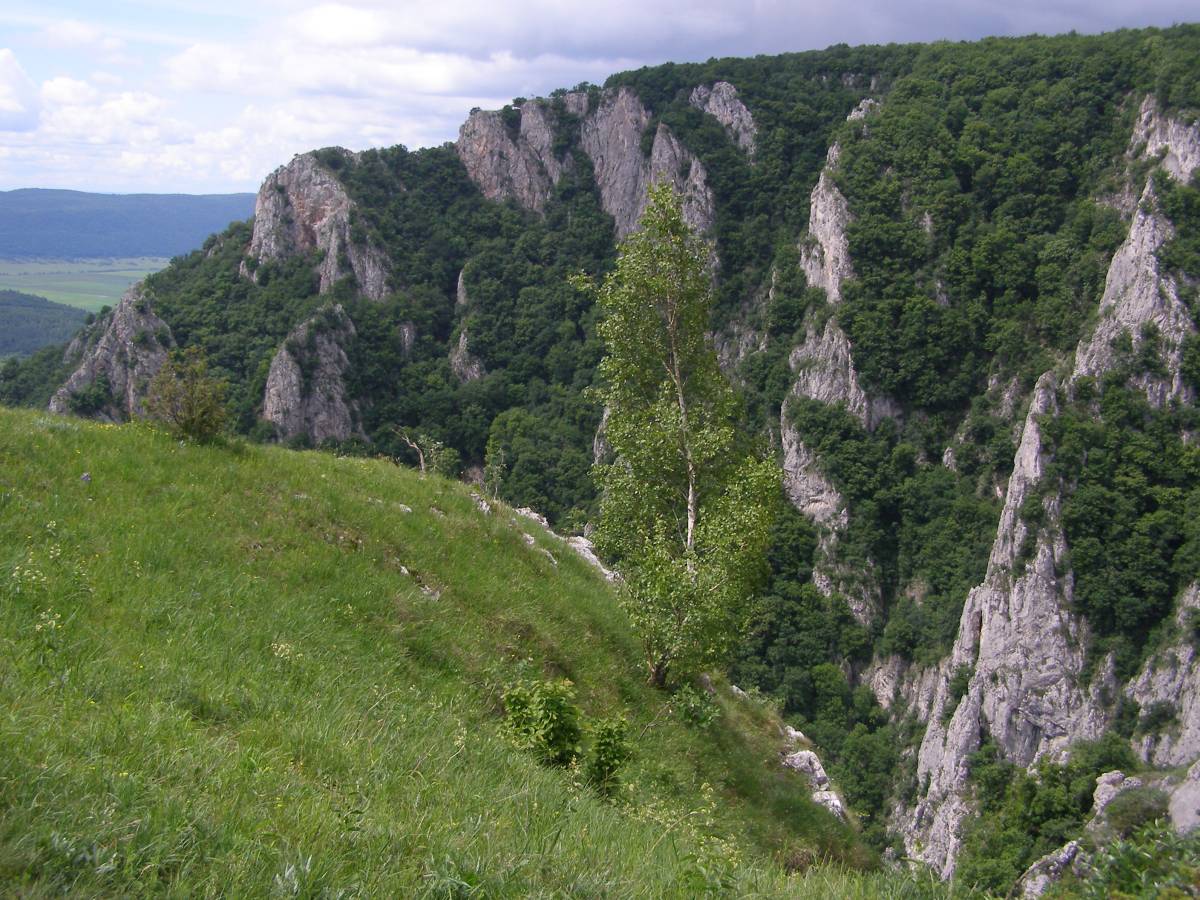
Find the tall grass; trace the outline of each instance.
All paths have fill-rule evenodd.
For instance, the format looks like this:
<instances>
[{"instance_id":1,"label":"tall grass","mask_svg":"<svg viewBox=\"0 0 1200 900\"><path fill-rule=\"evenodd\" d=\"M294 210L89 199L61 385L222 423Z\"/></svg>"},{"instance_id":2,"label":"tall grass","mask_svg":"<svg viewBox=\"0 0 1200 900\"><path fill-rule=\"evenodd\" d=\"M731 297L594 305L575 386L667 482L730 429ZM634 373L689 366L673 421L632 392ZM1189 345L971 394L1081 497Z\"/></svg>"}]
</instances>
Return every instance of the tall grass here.
<instances>
[{"instance_id":1,"label":"tall grass","mask_svg":"<svg viewBox=\"0 0 1200 900\"><path fill-rule=\"evenodd\" d=\"M256 447L182 445L140 424L118 428L0 409L0 891L22 895L353 896L925 896L931 889L907 878L849 871L873 864L851 830L808 801L804 783L779 767L777 725L770 713L721 694L722 716L707 730L688 725L642 682L637 649L607 585L560 541L501 507L485 515L464 487L374 461ZM571 678L587 716L628 715L635 753L616 802L602 802L576 772L542 769L499 737L500 695L516 679L530 674ZM789 877L782 863L811 859L829 863Z\"/></svg>"}]
</instances>

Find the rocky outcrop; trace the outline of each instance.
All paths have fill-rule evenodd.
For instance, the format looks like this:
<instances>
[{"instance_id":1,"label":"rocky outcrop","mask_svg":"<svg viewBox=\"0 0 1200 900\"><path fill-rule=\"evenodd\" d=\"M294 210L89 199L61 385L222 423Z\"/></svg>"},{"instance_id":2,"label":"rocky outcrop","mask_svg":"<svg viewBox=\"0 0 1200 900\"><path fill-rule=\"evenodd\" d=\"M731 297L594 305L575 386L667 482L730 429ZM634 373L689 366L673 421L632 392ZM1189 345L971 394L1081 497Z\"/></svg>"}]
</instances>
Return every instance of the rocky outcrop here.
<instances>
[{"instance_id":1,"label":"rocky outcrop","mask_svg":"<svg viewBox=\"0 0 1200 900\"><path fill-rule=\"evenodd\" d=\"M939 666L939 680L918 757L918 778L928 785L903 827L907 851L945 876L952 874L962 837L961 827L971 808L967 758L979 746L982 734L990 733L1010 761L1023 766L1079 740L1098 738L1107 723L1102 695L1113 687L1101 672L1085 692L1080 677L1084 669L1086 628L1070 611L1072 580L1059 574L1065 566L1066 547L1057 526L1058 498L1044 499L1046 525L1033 534L1021 517L1021 507L1038 486L1048 460L1038 419L1056 411L1055 378L1049 372L1038 381L1028 412L984 582L968 595L951 655ZM964 697L953 696L951 674L965 667L972 672Z\"/></svg>"},{"instance_id":2,"label":"rocky outcrop","mask_svg":"<svg viewBox=\"0 0 1200 900\"><path fill-rule=\"evenodd\" d=\"M805 339L789 355L789 365L795 377L789 396L781 408L780 434L784 452L784 484L793 503L821 527L813 576L814 584L828 596L836 591L845 596L856 619L865 625L873 621L879 602L879 589L870 563L850 568L837 562L837 540L847 521L845 505L839 496L840 517L814 518L832 487L820 472L817 456L805 447L791 420L791 398L804 398L845 408L870 430L886 417L898 417L899 407L885 397L870 397L861 386L853 361L851 344L830 310L810 311L805 322ZM846 231L851 219L847 203L831 177L841 153L836 142L829 150L827 164L810 196L809 234L800 242L800 264L810 286L823 288L830 307L840 304L842 283L853 276Z\"/></svg>"},{"instance_id":3,"label":"rocky outcrop","mask_svg":"<svg viewBox=\"0 0 1200 900\"><path fill-rule=\"evenodd\" d=\"M1182 345L1185 337L1196 332L1187 308L1180 298L1175 279L1161 269L1157 255L1160 248L1174 236L1174 228L1160 211L1152 182L1148 181L1133 217L1128 236L1114 256L1107 275L1105 290L1100 306L1100 320L1090 337L1081 342L1076 354L1075 377L1100 375L1110 370L1117 362L1116 340L1128 333L1136 352L1146 340L1156 340L1160 343L1158 354L1165 366L1165 377L1142 372L1133 379L1153 405L1161 406L1172 400L1190 399L1192 392L1181 377Z\"/></svg>"},{"instance_id":4,"label":"rocky outcrop","mask_svg":"<svg viewBox=\"0 0 1200 900\"><path fill-rule=\"evenodd\" d=\"M832 405L842 405L868 429L874 428L883 418L899 416L899 407L885 398L868 396L860 385L854 365L849 340L833 318L829 316L822 327L818 320L810 319L806 324L806 334L804 342L793 350L789 358L789 365L795 376L792 394Z\"/></svg>"},{"instance_id":5,"label":"rocky outcrop","mask_svg":"<svg viewBox=\"0 0 1200 900\"><path fill-rule=\"evenodd\" d=\"M1166 370L1164 375L1141 373L1133 381L1157 407L1174 400L1191 400L1193 393L1180 376L1183 339L1196 332L1187 307L1180 299L1177 281L1160 267L1157 253L1176 232L1161 210L1151 176L1145 183L1133 213L1128 235L1111 262L1099 311L1100 320L1092 334L1078 345L1074 377L1099 375L1111 369L1118 361L1114 341L1127 333L1137 351L1147 339L1159 342L1157 353ZM1200 124L1187 125L1161 115L1153 98L1148 96L1141 106L1130 144L1129 157L1156 159L1169 176L1186 184L1200 165Z\"/></svg>"},{"instance_id":6,"label":"rocky outcrop","mask_svg":"<svg viewBox=\"0 0 1200 900\"><path fill-rule=\"evenodd\" d=\"M851 220L847 202L834 182L832 176L833 166L827 166L822 172L811 194L808 238L800 244L800 264L810 286L824 289L829 303L837 304L841 299L841 285L844 280L853 276L846 229ZM837 161L836 143L830 150L830 160Z\"/></svg>"},{"instance_id":7,"label":"rocky outcrop","mask_svg":"<svg viewBox=\"0 0 1200 900\"><path fill-rule=\"evenodd\" d=\"M465 323L461 326L457 343L451 349L448 358L452 374L462 383L478 380L484 376L486 372L483 362L471 353L469 343L469 333Z\"/></svg>"},{"instance_id":8,"label":"rocky outcrop","mask_svg":"<svg viewBox=\"0 0 1200 900\"><path fill-rule=\"evenodd\" d=\"M1189 767L1182 782L1170 792L1168 811L1172 824L1177 832L1184 833L1200 828L1200 759Z\"/></svg>"},{"instance_id":9,"label":"rocky outcrop","mask_svg":"<svg viewBox=\"0 0 1200 900\"><path fill-rule=\"evenodd\" d=\"M253 232L248 252L252 264L243 263L241 270L245 277L256 278L257 265L312 253L321 254L318 266L320 293L327 293L342 278L353 276L361 295L378 301L387 295L389 274L387 256L375 246L356 244L351 237L351 216L354 204L333 172L320 162L316 153L306 153L295 157L289 164L278 169L265 180L257 195ZM347 151L338 151L345 164L351 164L354 156Z\"/></svg>"},{"instance_id":10,"label":"rocky outcrop","mask_svg":"<svg viewBox=\"0 0 1200 900\"><path fill-rule=\"evenodd\" d=\"M1200 624L1200 585L1192 583L1178 600L1175 621L1179 638L1149 658L1141 671L1127 686L1126 695L1138 703L1143 711L1163 704L1175 711L1175 720L1162 731L1143 735L1135 741L1136 750L1143 760L1154 765L1167 767L1185 765L1200 757L1200 657L1197 653L1196 629Z\"/></svg>"},{"instance_id":11,"label":"rocky outcrop","mask_svg":"<svg viewBox=\"0 0 1200 900\"><path fill-rule=\"evenodd\" d=\"M350 364L344 347L356 334L354 325L340 305L324 308L293 331L272 359L263 398L262 418L274 424L279 439L288 440L303 435L316 445L328 441L343 441L353 436L362 436L356 405L348 398L345 377Z\"/></svg>"},{"instance_id":12,"label":"rocky outcrop","mask_svg":"<svg viewBox=\"0 0 1200 900\"><path fill-rule=\"evenodd\" d=\"M703 165L678 141L667 126L660 124L656 129L648 158L642 153L642 135L651 122L650 113L631 89L623 87L603 94L597 109L584 120L581 129L581 145L592 162L603 209L614 218L618 239L634 231L646 205L648 187L662 180L672 184L682 197L684 218L695 231L707 232L714 223L714 200Z\"/></svg>"},{"instance_id":13,"label":"rocky outcrop","mask_svg":"<svg viewBox=\"0 0 1200 900\"><path fill-rule=\"evenodd\" d=\"M1200 129L1197 122L1185 123L1162 114L1154 97L1149 94L1140 106L1130 143L1131 154L1157 160L1167 173L1181 183L1187 183L1196 169L1200 167Z\"/></svg>"},{"instance_id":14,"label":"rocky outcrop","mask_svg":"<svg viewBox=\"0 0 1200 900\"><path fill-rule=\"evenodd\" d=\"M840 796L833 790L829 779L817 754L809 749L797 749L785 753L782 762L783 766L804 776L809 782L812 800L842 820L846 818L845 808Z\"/></svg>"},{"instance_id":15,"label":"rocky outcrop","mask_svg":"<svg viewBox=\"0 0 1200 900\"><path fill-rule=\"evenodd\" d=\"M542 212L559 179L569 165L569 157L559 158L553 153L554 139L553 110L543 100L525 102L518 110L519 123L515 132L510 132L503 112L474 110L460 129L456 150L469 175L487 198L500 201L512 199L525 209Z\"/></svg>"},{"instance_id":16,"label":"rocky outcrop","mask_svg":"<svg viewBox=\"0 0 1200 900\"><path fill-rule=\"evenodd\" d=\"M648 155L643 152L643 137L653 117L632 89L625 87L603 91L594 107L588 93L576 92L563 96L563 110L579 122L578 143L591 161L603 209L613 217L618 240L634 231L646 205L648 187L661 181L669 182L682 196L685 221L697 232L709 232L715 219L714 200L703 165L679 142L666 125L657 125ZM571 165L569 156L554 155L555 110L546 100L533 100L520 106L517 132L511 132L502 112L474 111L462 127L456 148L470 176L487 198L498 200L512 199L529 210L542 211L556 183Z\"/></svg>"},{"instance_id":17,"label":"rocky outcrop","mask_svg":"<svg viewBox=\"0 0 1200 900\"><path fill-rule=\"evenodd\" d=\"M113 310L97 320L72 341L65 359L76 367L62 387L55 392L49 404L50 412L65 413L80 409L80 401L75 398L97 385L108 384L108 401L98 398L81 411L107 421L118 422L142 415L144 398L150 381L164 363L174 342L168 325L153 313L141 282L128 290Z\"/></svg>"},{"instance_id":18,"label":"rocky outcrop","mask_svg":"<svg viewBox=\"0 0 1200 900\"><path fill-rule=\"evenodd\" d=\"M1086 689L1081 682L1089 636L1085 624L1071 612L1073 583L1059 521L1060 497L1053 491L1042 497L1043 523L1033 535L1019 512L1037 488L1046 462L1038 418L1056 414L1056 377L1048 372L1038 382L1025 421L984 583L968 594L951 656L938 666L933 701L925 713L927 727L918 757L918 777L926 786L914 807L897 815L909 852L947 876L953 871L964 821L972 813L966 759L987 732L1009 761L1021 766L1101 734L1111 722L1113 697L1118 693L1111 658L1102 662ZM1157 339L1166 377L1136 375L1134 381L1157 406L1192 396L1179 377L1179 348L1193 328L1171 277L1160 269L1156 254L1173 232L1158 207L1152 181L1146 181L1140 205L1132 213L1129 235L1112 259L1095 331L1079 343L1073 373L1064 386L1069 393L1079 377L1104 375L1121 361L1113 341L1127 332L1137 348L1145 340ZM1158 653L1125 689L1129 697L1146 706L1164 702L1178 710L1178 722L1163 733L1142 738L1137 748L1145 760L1161 765L1186 764L1200 754L1200 711L1193 705L1198 687L1195 655L1185 627L1182 640ZM1197 131L1162 118L1151 101L1142 105L1130 152L1156 154L1173 177L1190 177L1197 161ZM917 691L917 681L888 676L881 666L872 674L881 690ZM1179 603L1177 624L1190 623L1198 588L1191 586ZM965 668L972 673L965 696L958 698L950 688L954 673Z\"/></svg>"},{"instance_id":19,"label":"rocky outcrop","mask_svg":"<svg viewBox=\"0 0 1200 900\"><path fill-rule=\"evenodd\" d=\"M738 96L736 88L728 82L721 81L709 86L697 86L692 92L689 99L692 106L712 116L723 126L730 137L749 157L754 158L756 146L757 128L750 112Z\"/></svg>"},{"instance_id":20,"label":"rocky outcrop","mask_svg":"<svg viewBox=\"0 0 1200 900\"><path fill-rule=\"evenodd\" d=\"M1032 898L1041 897L1070 871L1076 871L1082 876L1085 872L1081 864L1081 846L1077 841L1071 841L1061 848L1046 855L1031 865L1021 877L1016 888L1022 898Z\"/></svg>"}]
</instances>

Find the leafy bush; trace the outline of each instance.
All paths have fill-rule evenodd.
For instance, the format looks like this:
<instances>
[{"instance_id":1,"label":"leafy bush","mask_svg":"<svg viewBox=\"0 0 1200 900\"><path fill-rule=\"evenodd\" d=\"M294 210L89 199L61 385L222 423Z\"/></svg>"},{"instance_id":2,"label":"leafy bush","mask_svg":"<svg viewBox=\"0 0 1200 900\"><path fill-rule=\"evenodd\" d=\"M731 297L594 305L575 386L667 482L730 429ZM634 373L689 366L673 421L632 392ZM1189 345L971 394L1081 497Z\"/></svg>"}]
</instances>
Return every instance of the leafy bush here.
<instances>
[{"instance_id":1,"label":"leafy bush","mask_svg":"<svg viewBox=\"0 0 1200 900\"><path fill-rule=\"evenodd\" d=\"M697 689L690 684L683 684L675 692L673 696L673 704L682 719L689 724L703 728L707 728L718 718L720 711L713 699L707 692Z\"/></svg>"},{"instance_id":2,"label":"leafy bush","mask_svg":"<svg viewBox=\"0 0 1200 900\"><path fill-rule=\"evenodd\" d=\"M1200 876L1200 831L1184 836L1176 834L1169 822L1160 819L1143 826L1127 839L1111 842L1101 847L1092 861L1092 875L1080 883L1064 885L1062 890L1051 896L1086 898L1090 900L1107 900L1111 898L1156 897L1196 897Z\"/></svg>"},{"instance_id":3,"label":"leafy bush","mask_svg":"<svg viewBox=\"0 0 1200 900\"><path fill-rule=\"evenodd\" d=\"M209 373L207 359L202 349L194 346L173 353L151 381L145 403L146 410L151 419L164 423L174 436L199 441L211 441L220 434L225 425L227 414L224 403L227 386L223 380L214 377Z\"/></svg>"},{"instance_id":4,"label":"leafy bush","mask_svg":"<svg viewBox=\"0 0 1200 900\"><path fill-rule=\"evenodd\" d=\"M600 722L593 727L591 748L586 764L585 773L589 781L602 796L612 796L619 784L619 771L633 754L628 740L628 724L624 717L615 717Z\"/></svg>"},{"instance_id":5,"label":"leafy bush","mask_svg":"<svg viewBox=\"0 0 1200 900\"><path fill-rule=\"evenodd\" d=\"M1154 788L1142 787L1125 790L1112 799L1105 808L1104 815L1109 825L1121 836L1128 836L1138 827L1167 815L1168 805L1168 798L1164 791Z\"/></svg>"},{"instance_id":6,"label":"leafy bush","mask_svg":"<svg viewBox=\"0 0 1200 900\"><path fill-rule=\"evenodd\" d=\"M531 752L547 765L562 766L570 765L579 756L582 733L579 708L574 702L575 693L570 681L564 679L556 681L527 681L515 685L505 692L503 699L506 713L505 730L519 747Z\"/></svg>"}]
</instances>

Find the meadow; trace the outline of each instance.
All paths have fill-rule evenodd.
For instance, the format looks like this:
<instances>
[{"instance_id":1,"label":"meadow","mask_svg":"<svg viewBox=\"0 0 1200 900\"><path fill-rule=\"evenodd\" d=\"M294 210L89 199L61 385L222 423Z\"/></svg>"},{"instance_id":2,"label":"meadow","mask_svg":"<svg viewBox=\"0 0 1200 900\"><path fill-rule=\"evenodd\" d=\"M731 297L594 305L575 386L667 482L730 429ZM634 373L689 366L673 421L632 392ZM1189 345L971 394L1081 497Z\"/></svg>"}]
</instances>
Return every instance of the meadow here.
<instances>
[{"instance_id":1,"label":"meadow","mask_svg":"<svg viewBox=\"0 0 1200 900\"><path fill-rule=\"evenodd\" d=\"M0 289L14 290L95 312L107 305L114 306L126 289L146 275L164 268L171 260L157 257L132 257L107 259L45 260L0 259Z\"/></svg>"},{"instance_id":2,"label":"meadow","mask_svg":"<svg viewBox=\"0 0 1200 900\"><path fill-rule=\"evenodd\" d=\"M0 408L0 893L22 896L406 896L681 897L686 896L945 897L944 888L882 868L853 830L810 802L804 780L780 767L780 721L768 703L740 698L719 683L710 724L689 720L676 697L645 685L637 647L609 584L557 537L498 503L484 512L468 487L373 460L232 443L209 446L181 443L140 423L118 427ZM611 801L595 793L576 768L547 769L504 738L503 693L518 681L569 678L587 723L622 715L628 720L633 756Z\"/></svg>"}]
</instances>

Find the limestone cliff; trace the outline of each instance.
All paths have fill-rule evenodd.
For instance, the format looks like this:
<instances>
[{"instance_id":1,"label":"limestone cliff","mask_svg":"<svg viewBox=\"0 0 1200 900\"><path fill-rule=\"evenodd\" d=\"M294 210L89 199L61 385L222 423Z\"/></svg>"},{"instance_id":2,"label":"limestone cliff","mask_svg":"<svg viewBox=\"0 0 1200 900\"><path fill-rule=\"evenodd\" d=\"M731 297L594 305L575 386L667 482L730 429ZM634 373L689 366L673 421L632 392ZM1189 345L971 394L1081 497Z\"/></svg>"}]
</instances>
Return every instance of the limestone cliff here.
<instances>
[{"instance_id":1,"label":"limestone cliff","mask_svg":"<svg viewBox=\"0 0 1200 900\"><path fill-rule=\"evenodd\" d=\"M1153 405L1161 406L1172 400L1191 399L1192 392L1180 375L1183 339L1196 332L1189 311L1180 298L1176 280L1160 268L1157 253L1175 234L1174 228L1161 211L1151 178L1146 181L1126 239L1114 256L1108 272L1098 322L1091 336L1080 344L1076 354L1075 377L1100 375L1112 368L1116 361L1115 341L1127 332L1136 351L1149 338L1159 342L1158 354L1165 367L1165 375L1140 374L1135 381ZM1153 127L1141 116L1133 139L1140 145L1151 146L1140 139L1140 129L1150 127L1152 135L1164 132L1179 138L1178 153L1165 146L1156 151L1164 154L1162 162L1168 174L1186 183L1200 160L1200 128L1184 129L1169 119L1165 125L1152 114Z\"/></svg>"},{"instance_id":2,"label":"limestone cliff","mask_svg":"<svg viewBox=\"0 0 1200 900\"><path fill-rule=\"evenodd\" d=\"M678 141L665 125L660 124L656 130L648 159L642 152L642 134L652 121L650 113L631 89L625 87L604 93L596 110L583 121L581 132L582 147L592 161L603 208L614 217L618 239L634 230L645 208L649 185L661 180L669 181L682 195L685 221L698 231L708 231L714 220L714 203L704 167Z\"/></svg>"},{"instance_id":3,"label":"limestone cliff","mask_svg":"<svg viewBox=\"0 0 1200 900\"><path fill-rule=\"evenodd\" d=\"M560 177L570 164L570 156L560 159L554 153L554 112L544 100L525 102L517 111L519 123L515 134L510 132L502 112L474 110L460 129L456 150L469 175L487 198L494 200L514 199L521 207L538 212L542 211Z\"/></svg>"},{"instance_id":4,"label":"limestone cliff","mask_svg":"<svg viewBox=\"0 0 1200 900\"><path fill-rule=\"evenodd\" d=\"M829 309L810 312L805 321L805 338L789 355L789 366L795 377L789 398L804 398L844 407L870 430L884 418L899 416L899 408L885 397L869 397L859 383L849 340ZM816 519L797 498L802 498L810 485L824 482L816 456L805 447L792 422L790 402L785 401L781 410L780 433L785 455L784 484L794 503L821 527L813 582L828 596L836 590L846 596L856 619L865 624L873 620L880 594L869 565L852 571L837 562L837 536L847 523L844 508L840 521ZM851 220L848 204L832 179L841 153L836 143L830 147L826 165L810 195L809 231L800 244L800 264L810 286L824 289L828 305L835 309L841 300L842 282L853 275L846 230ZM861 105L849 115L848 121L862 120Z\"/></svg>"},{"instance_id":5,"label":"limestone cliff","mask_svg":"<svg viewBox=\"0 0 1200 900\"><path fill-rule=\"evenodd\" d=\"M50 412L66 413L79 408L80 401L73 399L100 383L108 383L108 401L97 398L100 404L82 411L107 421L118 422L142 415L142 404L150 381L166 360L168 351L174 344L169 327L153 313L141 282L127 291L114 309L83 330L68 347L66 358L77 367L52 398L49 405Z\"/></svg>"},{"instance_id":6,"label":"limestone cliff","mask_svg":"<svg viewBox=\"0 0 1200 900\"><path fill-rule=\"evenodd\" d=\"M749 157L754 158L756 146L757 128L750 112L741 100L734 85L723 81L719 81L710 86L697 86L692 92L689 99L692 106L712 116L723 126L730 137Z\"/></svg>"},{"instance_id":7,"label":"limestone cliff","mask_svg":"<svg viewBox=\"0 0 1200 900\"><path fill-rule=\"evenodd\" d=\"M967 598L951 655L937 667L932 700L926 710L918 697L910 696L912 710L928 720L918 759L918 777L925 786L914 807L898 814L909 853L946 875L953 872L971 802L966 758L989 733L1008 760L1024 766L1079 741L1097 738L1112 722L1117 685L1110 660L1104 661L1085 689L1082 678L1089 636L1086 624L1072 612L1073 577L1058 515L1061 498L1052 490L1041 499L1045 515L1037 533L1030 534L1019 510L1039 484L1047 459L1038 420L1056 413L1056 388L1070 394L1079 377L1104 375L1120 362L1112 342L1126 332L1138 346L1155 328L1165 377L1135 376L1134 382L1156 406L1191 396L1179 375L1180 345L1195 330L1171 277L1161 270L1156 253L1172 232L1155 199L1152 180L1146 182L1139 207L1133 210L1127 238L1112 258L1094 332L1079 342L1071 377L1061 386L1052 371L1041 376L1032 398L1009 481L985 580ZM1200 677L1190 643L1185 639L1155 655L1123 690L1141 705L1171 704L1180 720L1169 732L1140 739L1134 746L1146 761L1161 765L1185 765L1200 756L1200 707L1193 701ZM1159 116L1152 100L1142 105L1131 141L1131 158L1159 142L1154 151L1171 177L1189 178L1200 156L1198 126L1185 127ZM929 673L881 675L887 667L877 667L872 683L876 690L928 691ZM1182 624L1198 601L1195 585L1179 601L1177 617ZM966 694L957 699L951 687L955 672L971 672Z\"/></svg>"},{"instance_id":8,"label":"limestone cliff","mask_svg":"<svg viewBox=\"0 0 1200 900\"><path fill-rule=\"evenodd\" d=\"M648 187L659 181L668 181L682 194L685 220L699 232L709 231L714 221L714 200L703 165L684 147L664 124L656 128L648 155L643 152L643 134L651 124L651 115L631 88L603 91L594 110L586 93L570 93L563 98L565 112L578 120L578 143L592 163L603 210L613 216L618 239L633 231L645 208ZM490 199L513 199L527 209L541 212L559 178L570 168L570 157L554 155L554 109L544 100L523 103L516 135L510 133L501 112L475 111L462 127L456 149L474 183Z\"/></svg>"},{"instance_id":9,"label":"limestone cliff","mask_svg":"<svg viewBox=\"0 0 1200 900\"><path fill-rule=\"evenodd\" d=\"M356 244L351 237L351 220L354 204L335 174L319 161L317 153L301 154L266 178L257 195L252 238L247 253L253 264L243 264L241 271L245 277L254 278L257 265L315 252L320 255L319 273L320 293L328 293L340 279L353 276L360 294L378 301L388 294L388 259L380 249L366 244ZM345 162L353 161L353 153L338 151Z\"/></svg>"},{"instance_id":10,"label":"limestone cliff","mask_svg":"<svg viewBox=\"0 0 1200 900\"><path fill-rule=\"evenodd\" d=\"M262 401L262 418L275 425L277 435L282 441L305 435L314 445L329 441L342 441L354 436L361 436L356 405L347 396L345 377L350 364L344 347L356 334L353 323L340 305L325 307L311 318L294 329L272 359Z\"/></svg>"}]
</instances>

